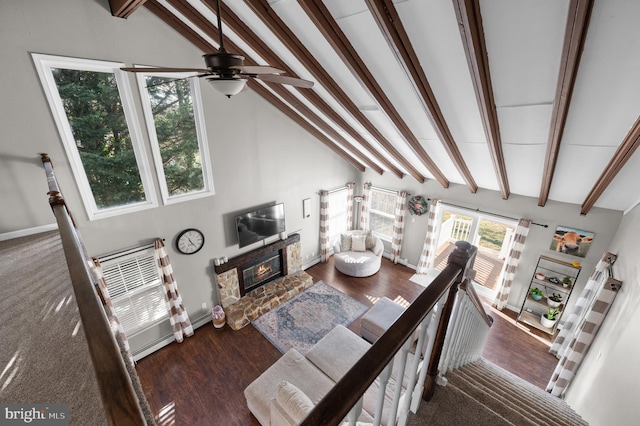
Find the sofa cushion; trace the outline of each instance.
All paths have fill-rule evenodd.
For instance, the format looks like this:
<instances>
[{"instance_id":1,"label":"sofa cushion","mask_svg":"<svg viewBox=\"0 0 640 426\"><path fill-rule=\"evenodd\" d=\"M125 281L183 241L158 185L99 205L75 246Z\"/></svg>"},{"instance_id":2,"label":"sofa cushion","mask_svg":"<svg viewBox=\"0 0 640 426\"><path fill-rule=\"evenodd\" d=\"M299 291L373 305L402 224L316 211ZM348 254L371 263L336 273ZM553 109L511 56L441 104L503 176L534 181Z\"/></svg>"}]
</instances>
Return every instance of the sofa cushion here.
<instances>
[{"instance_id":1,"label":"sofa cushion","mask_svg":"<svg viewBox=\"0 0 640 426\"><path fill-rule=\"evenodd\" d=\"M277 387L283 380L293 384L309 397L314 404L318 403L334 384L328 376L324 374L295 349L291 349L272 365L254 381L245 388L244 393L249 409L262 425L270 425L270 406L277 392Z\"/></svg>"},{"instance_id":2,"label":"sofa cushion","mask_svg":"<svg viewBox=\"0 0 640 426\"><path fill-rule=\"evenodd\" d=\"M372 346L359 336L342 325L338 325L313 346L306 354L306 358L335 382L339 381L346 373L367 351Z\"/></svg>"},{"instance_id":3,"label":"sofa cushion","mask_svg":"<svg viewBox=\"0 0 640 426\"><path fill-rule=\"evenodd\" d=\"M349 251L351 250L352 242L352 236L349 234L341 234L340 237L340 251Z\"/></svg>"},{"instance_id":4,"label":"sofa cushion","mask_svg":"<svg viewBox=\"0 0 640 426\"><path fill-rule=\"evenodd\" d=\"M365 242L366 236L364 235L353 235L351 240L352 246L352 251L359 252L364 252L366 249L366 240Z\"/></svg>"},{"instance_id":5,"label":"sofa cushion","mask_svg":"<svg viewBox=\"0 0 640 426\"><path fill-rule=\"evenodd\" d=\"M309 413L313 409L314 405L307 395L294 385L286 381L282 381L278 386L276 396L272 403L270 412L271 416L271 426L286 426L299 424Z\"/></svg>"},{"instance_id":6,"label":"sofa cushion","mask_svg":"<svg viewBox=\"0 0 640 426\"><path fill-rule=\"evenodd\" d=\"M370 231L366 233L365 240L365 246L367 250L372 250L376 245L377 240L375 236L373 235L371 231Z\"/></svg>"}]
</instances>

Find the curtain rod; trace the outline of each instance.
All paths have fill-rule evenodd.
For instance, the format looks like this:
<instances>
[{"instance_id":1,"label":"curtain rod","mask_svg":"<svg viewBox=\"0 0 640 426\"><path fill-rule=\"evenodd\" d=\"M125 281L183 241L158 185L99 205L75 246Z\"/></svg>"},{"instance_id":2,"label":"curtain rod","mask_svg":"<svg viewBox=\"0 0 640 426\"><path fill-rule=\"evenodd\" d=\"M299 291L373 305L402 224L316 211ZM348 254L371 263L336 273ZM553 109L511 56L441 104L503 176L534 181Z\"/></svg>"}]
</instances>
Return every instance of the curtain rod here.
<instances>
[{"instance_id":1,"label":"curtain rod","mask_svg":"<svg viewBox=\"0 0 640 426\"><path fill-rule=\"evenodd\" d=\"M96 257L102 262L109 261L132 254L152 248L154 248L154 244L157 237L153 242L131 247L123 250L120 250L99 256ZM166 239L161 238L163 242Z\"/></svg>"},{"instance_id":2,"label":"curtain rod","mask_svg":"<svg viewBox=\"0 0 640 426\"><path fill-rule=\"evenodd\" d=\"M327 190L328 193L330 194L341 190L345 190L347 189L347 185L350 183L354 185L356 184L353 182L348 182L347 184L337 187ZM318 195L320 194L320 191L319 191L315 193Z\"/></svg>"},{"instance_id":3,"label":"curtain rod","mask_svg":"<svg viewBox=\"0 0 640 426\"><path fill-rule=\"evenodd\" d=\"M514 218L512 217L480 210L479 208L472 208L466 207L443 201L439 201L443 204L450 206L473 211L481 213L489 214L490 215L507 219L510 219L515 221L519 220L518 218ZM532 221L531 223L534 225L540 226L548 229L548 225L546 224L537 223ZM428 200L431 201L430 197Z\"/></svg>"},{"instance_id":4,"label":"curtain rod","mask_svg":"<svg viewBox=\"0 0 640 426\"><path fill-rule=\"evenodd\" d=\"M371 189L374 189L378 191L395 195L399 194L399 193L403 191L397 190L392 190L384 188L382 188L371 185ZM411 195L411 194L407 192L407 197Z\"/></svg>"}]
</instances>

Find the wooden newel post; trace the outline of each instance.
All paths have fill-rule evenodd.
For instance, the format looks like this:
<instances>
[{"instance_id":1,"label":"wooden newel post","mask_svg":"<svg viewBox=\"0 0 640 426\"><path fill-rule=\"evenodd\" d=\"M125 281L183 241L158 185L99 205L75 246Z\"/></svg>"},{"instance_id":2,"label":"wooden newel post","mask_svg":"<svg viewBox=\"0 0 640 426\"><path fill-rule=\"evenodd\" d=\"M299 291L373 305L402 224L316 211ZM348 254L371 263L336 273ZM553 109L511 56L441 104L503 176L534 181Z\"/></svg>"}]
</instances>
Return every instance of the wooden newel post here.
<instances>
[{"instance_id":1,"label":"wooden newel post","mask_svg":"<svg viewBox=\"0 0 640 426\"><path fill-rule=\"evenodd\" d=\"M463 241L458 241L455 243L456 249L448 256L448 264L455 264L461 268L461 272L456 279L455 283L451 286L440 319L436 333L433 350L430 356L424 388L423 397L424 401L429 401L434 395L438 370L439 361L442 354L446 333L455 301L456 295L460 284L471 270L475 256L475 251L470 243Z\"/></svg>"}]
</instances>

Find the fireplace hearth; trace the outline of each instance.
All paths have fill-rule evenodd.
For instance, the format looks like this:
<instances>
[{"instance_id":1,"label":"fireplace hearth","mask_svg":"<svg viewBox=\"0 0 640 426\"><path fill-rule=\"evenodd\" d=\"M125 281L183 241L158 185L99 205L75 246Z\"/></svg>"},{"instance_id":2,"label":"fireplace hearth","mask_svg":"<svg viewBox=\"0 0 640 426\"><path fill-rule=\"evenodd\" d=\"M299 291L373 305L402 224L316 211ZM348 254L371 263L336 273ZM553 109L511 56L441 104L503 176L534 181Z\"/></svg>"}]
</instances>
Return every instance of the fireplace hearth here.
<instances>
[{"instance_id":1,"label":"fireplace hearth","mask_svg":"<svg viewBox=\"0 0 640 426\"><path fill-rule=\"evenodd\" d=\"M221 305L226 307L236 302L246 294L259 288L281 277L285 277L301 269L302 263L299 234L293 234L284 240L279 240L251 251L230 259L225 264L213 266L217 277Z\"/></svg>"}]
</instances>

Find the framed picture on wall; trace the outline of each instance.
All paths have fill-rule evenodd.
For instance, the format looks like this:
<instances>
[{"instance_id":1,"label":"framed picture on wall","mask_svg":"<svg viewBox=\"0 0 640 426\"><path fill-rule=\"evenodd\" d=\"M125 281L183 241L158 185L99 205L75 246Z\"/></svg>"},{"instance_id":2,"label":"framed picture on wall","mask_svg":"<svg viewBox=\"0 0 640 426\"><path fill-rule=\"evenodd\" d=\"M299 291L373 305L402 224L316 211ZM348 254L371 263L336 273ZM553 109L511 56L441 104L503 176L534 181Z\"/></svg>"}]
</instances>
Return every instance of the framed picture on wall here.
<instances>
[{"instance_id":1,"label":"framed picture on wall","mask_svg":"<svg viewBox=\"0 0 640 426\"><path fill-rule=\"evenodd\" d=\"M584 258L586 255L590 247L594 237L594 232L586 231L564 226L558 226L553 236L553 240L551 242L550 249L554 251L568 254Z\"/></svg>"}]
</instances>

